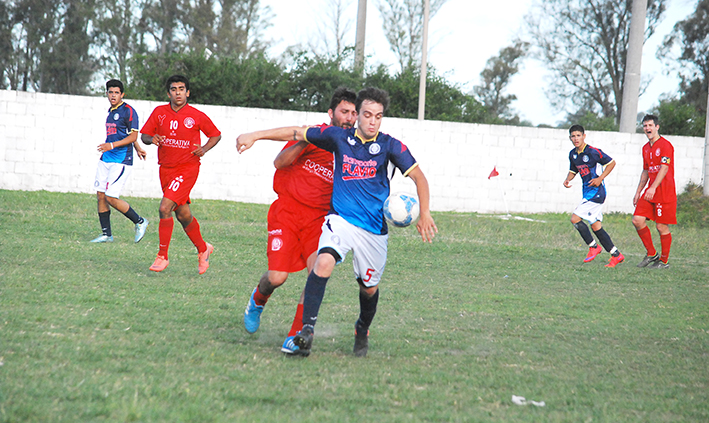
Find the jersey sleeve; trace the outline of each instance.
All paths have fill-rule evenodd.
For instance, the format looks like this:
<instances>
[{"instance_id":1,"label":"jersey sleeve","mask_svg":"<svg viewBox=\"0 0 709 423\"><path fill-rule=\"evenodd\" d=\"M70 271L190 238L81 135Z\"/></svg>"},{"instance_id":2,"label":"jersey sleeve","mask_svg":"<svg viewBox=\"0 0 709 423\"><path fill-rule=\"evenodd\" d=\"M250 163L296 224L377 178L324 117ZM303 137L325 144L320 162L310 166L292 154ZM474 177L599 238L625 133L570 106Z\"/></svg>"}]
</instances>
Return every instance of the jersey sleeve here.
<instances>
[{"instance_id":1,"label":"jersey sleeve","mask_svg":"<svg viewBox=\"0 0 709 423\"><path fill-rule=\"evenodd\" d=\"M595 153L597 154L597 158L596 158L598 162L599 163L604 166L614 160L600 149L595 149Z\"/></svg>"},{"instance_id":2,"label":"jersey sleeve","mask_svg":"<svg viewBox=\"0 0 709 423\"><path fill-rule=\"evenodd\" d=\"M578 172L578 169L575 164L573 160L573 156L574 150L571 150L569 153L569 171L575 174L579 173Z\"/></svg>"},{"instance_id":3,"label":"jersey sleeve","mask_svg":"<svg viewBox=\"0 0 709 423\"><path fill-rule=\"evenodd\" d=\"M205 113L201 112L200 111L201 117L200 130L208 137L215 137L221 135L221 132L212 121Z\"/></svg>"},{"instance_id":4,"label":"jersey sleeve","mask_svg":"<svg viewBox=\"0 0 709 423\"><path fill-rule=\"evenodd\" d=\"M403 176L408 176L409 172L419 165L418 164L408 148L404 143L392 137L391 140L391 155L390 160L401 172Z\"/></svg>"},{"instance_id":5,"label":"jersey sleeve","mask_svg":"<svg viewBox=\"0 0 709 423\"><path fill-rule=\"evenodd\" d=\"M157 120L156 115L157 108L153 110L153 111L144 125L140 131L140 133L145 134L152 137L152 136L156 135L158 131Z\"/></svg>"},{"instance_id":6,"label":"jersey sleeve","mask_svg":"<svg viewBox=\"0 0 709 423\"><path fill-rule=\"evenodd\" d=\"M338 127L326 125L322 125L318 126L310 127L305 131L305 140L314 145L327 151L334 152L336 151L336 144L335 139L338 134L338 131L343 131L343 129Z\"/></svg>"},{"instance_id":7,"label":"jersey sleeve","mask_svg":"<svg viewBox=\"0 0 709 423\"><path fill-rule=\"evenodd\" d=\"M674 151L673 147L669 142L665 142L661 147L660 158L660 163L669 166L673 159Z\"/></svg>"},{"instance_id":8,"label":"jersey sleeve","mask_svg":"<svg viewBox=\"0 0 709 423\"><path fill-rule=\"evenodd\" d=\"M127 115L127 134L130 135L134 131L139 131L139 119L138 115L135 110L131 106L127 105L127 109L129 112Z\"/></svg>"}]
</instances>

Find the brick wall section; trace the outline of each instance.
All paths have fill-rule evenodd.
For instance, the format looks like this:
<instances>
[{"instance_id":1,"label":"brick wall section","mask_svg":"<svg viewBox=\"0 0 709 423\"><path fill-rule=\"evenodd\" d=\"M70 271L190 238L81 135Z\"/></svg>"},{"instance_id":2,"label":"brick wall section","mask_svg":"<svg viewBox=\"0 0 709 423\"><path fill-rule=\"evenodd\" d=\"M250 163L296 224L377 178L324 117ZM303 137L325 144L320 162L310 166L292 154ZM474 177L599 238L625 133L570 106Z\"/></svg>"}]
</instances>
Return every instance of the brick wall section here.
<instances>
[{"instance_id":1,"label":"brick wall section","mask_svg":"<svg viewBox=\"0 0 709 423\"><path fill-rule=\"evenodd\" d=\"M381 130L403 141L413 152L431 184L432 210L493 213L571 212L580 200L580 177L575 178L571 190L561 186L568 170L568 152L572 147L566 130L385 118ZM99 155L95 147L105 140L105 118L109 104L106 98L35 93L0 90L0 185L0 189L94 193L93 182ZM322 123L328 120L327 114L205 105L193 105L209 115L222 133L222 141L203 158L199 179L192 193L194 199L213 199L268 204L276 198L272 188L273 160L284 144L262 140L241 156L235 150L235 138L240 133L273 127ZM587 143L603 150L617 161L617 167L605 181L609 195L604 211L633 212L632 199L638 182L642 164L640 151L647 138L642 134L626 134L588 131ZM676 182L680 193L688 182L702 183L704 138L666 136L675 146ZM162 195L159 185L156 147L144 146L149 155L147 161L137 161L123 195L158 198ZM141 126L159 102L137 101L126 98L138 113ZM392 191L416 191L413 182L397 173L392 182ZM486 179L495 165L500 174L497 178Z\"/></svg>"}]
</instances>

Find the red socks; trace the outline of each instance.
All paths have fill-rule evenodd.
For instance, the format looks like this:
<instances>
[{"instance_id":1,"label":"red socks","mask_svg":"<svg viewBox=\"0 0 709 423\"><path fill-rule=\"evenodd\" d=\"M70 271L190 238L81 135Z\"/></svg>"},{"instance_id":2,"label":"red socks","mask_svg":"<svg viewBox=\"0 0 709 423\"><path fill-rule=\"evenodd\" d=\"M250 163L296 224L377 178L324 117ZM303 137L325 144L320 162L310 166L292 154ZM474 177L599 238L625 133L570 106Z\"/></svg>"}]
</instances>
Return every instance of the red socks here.
<instances>
[{"instance_id":1,"label":"red socks","mask_svg":"<svg viewBox=\"0 0 709 423\"><path fill-rule=\"evenodd\" d=\"M660 236L661 246L661 252L660 259L663 263L667 263L668 261L672 240L671 232L667 234Z\"/></svg>"},{"instance_id":2,"label":"red socks","mask_svg":"<svg viewBox=\"0 0 709 423\"><path fill-rule=\"evenodd\" d=\"M174 224L173 218L171 217L166 219L160 219L159 224L159 250L158 254L168 260L168 250L173 230Z\"/></svg>"},{"instance_id":3,"label":"red socks","mask_svg":"<svg viewBox=\"0 0 709 423\"><path fill-rule=\"evenodd\" d=\"M196 218L193 217L192 222L186 227L184 229L186 233L189 238L193 243L197 249L198 253L206 251L207 247L205 242L202 237L200 230L200 226Z\"/></svg>"},{"instance_id":4,"label":"red socks","mask_svg":"<svg viewBox=\"0 0 709 423\"><path fill-rule=\"evenodd\" d=\"M292 326L288 334L288 336L295 336L297 332L301 330L303 325L302 320L303 308L303 304L298 304L296 312Z\"/></svg>"},{"instance_id":5,"label":"red socks","mask_svg":"<svg viewBox=\"0 0 709 423\"><path fill-rule=\"evenodd\" d=\"M254 301L257 306L264 306L270 297L270 295L267 296L262 294L258 288L258 285L254 293Z\"/></svg>"},{"instance_id":6,"label":"red socks","mask_svg":"<svg viewBox=\"0 0 709 423\"><path fill-rule=\"evenodd\" d=\"M636 230L641 240L647 251L647 256L654 256L657 252L653 244L650 228L646 226L642 229ZM669 247L668 250L669 252Z\"/></svg>"}]
</instances>

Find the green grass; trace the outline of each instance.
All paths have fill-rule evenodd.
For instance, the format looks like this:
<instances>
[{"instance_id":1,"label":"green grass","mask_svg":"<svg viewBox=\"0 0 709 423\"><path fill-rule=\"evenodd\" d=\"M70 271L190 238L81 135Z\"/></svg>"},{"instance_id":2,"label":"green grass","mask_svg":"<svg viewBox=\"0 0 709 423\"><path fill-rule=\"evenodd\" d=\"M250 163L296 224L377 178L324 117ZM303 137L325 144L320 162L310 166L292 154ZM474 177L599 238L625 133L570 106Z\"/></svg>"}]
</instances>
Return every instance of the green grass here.
<instances>
[{"instance_id":1,"label":"green grass","mask_svg":"<svg viewBox=\"0 0 709 423\"><path fill-rule=\"evenodd\" d=\"M170 268L159 274L147 271L157 251L157 199L129 199L134 208L154 221L142 243L133 244L133 225L118 212L111 213L115 243L96 246L87 242L100 233L93 195L0 191L0 422L199 422L288 421L354 422L370 421L551 422L704 422L709 420L709 280L708 251L709 228L674 226L670 270L636 269L644 251L627 214L607 215L603 224L627 259L615 269L603 268L609 257L605 252L592 263L582 264L587 250L564 214L532 215L533 222L462 213L435 213L440 233L433 244L423 244L412 227L392 230L378 313L371 330L369 355L364 360L352 357L353 325L358 313L357 286L352 277L351 257L334 272L322 306L312 355L306 359L284 357L280 352L306 273L296 274L270 298L258 334L248 335L243 328L243 310L249 295L266 266L266 206L218 201L197 201L192 205L207 240L216 246L208 273L198 276L196 252L177 223L170 251ZM545 407L517 406L511 403L512 394L547 403Z\"/></svg>"}]
</instances>

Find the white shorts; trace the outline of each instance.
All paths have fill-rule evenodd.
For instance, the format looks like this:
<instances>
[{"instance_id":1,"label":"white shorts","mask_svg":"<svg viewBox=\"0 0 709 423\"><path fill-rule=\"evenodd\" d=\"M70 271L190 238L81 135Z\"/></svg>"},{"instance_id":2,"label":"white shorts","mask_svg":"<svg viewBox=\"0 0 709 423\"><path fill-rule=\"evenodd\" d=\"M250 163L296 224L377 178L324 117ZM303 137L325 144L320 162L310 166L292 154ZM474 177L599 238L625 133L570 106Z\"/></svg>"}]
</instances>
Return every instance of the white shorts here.
<instances>
[{"instance_id":1,"label":"white shorts","mask_svg":"<svg viewBox=\"0 0 709 423\"><path fill-rule=\"evenodd\" d=\"M604 204L585 200L577 206L573 213L585 220L589 222L589 224L593 224L597 221L602 221L603 217L602 209Z\"/></svg>"},{"instance_id":2,"label":"white shorts","mask_svg":"<svg viewBox=\"0 0 709 423\"><path fill-rule=\"evenodd\" d=\"M353 263L355 278L361 278L365 287L375 287L381 279L386 264L388 241L388 234L383 235L375 234L351 224L338 215L331 214L326 217L322 227L322 231L319 241L318 251L328 247L334 249L340 256L339 264L351 249L353 253Z\"/></svg>"},{"instance_id":3,"label":"white shorts","mask_svg":"<svg viewBox=\"0 0 709 423\"><path fill-rule=\"evenodd\" d=\"M99 161L97 168L94 186L97 192L103 192L108 196L114 198L119 198L120 194L132 171L132 166L119 163L108 163L101 161Z\"/></svg>"}]
</instances>

